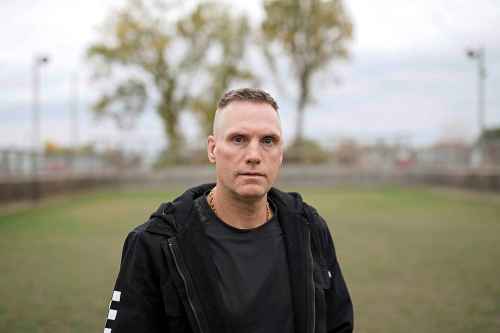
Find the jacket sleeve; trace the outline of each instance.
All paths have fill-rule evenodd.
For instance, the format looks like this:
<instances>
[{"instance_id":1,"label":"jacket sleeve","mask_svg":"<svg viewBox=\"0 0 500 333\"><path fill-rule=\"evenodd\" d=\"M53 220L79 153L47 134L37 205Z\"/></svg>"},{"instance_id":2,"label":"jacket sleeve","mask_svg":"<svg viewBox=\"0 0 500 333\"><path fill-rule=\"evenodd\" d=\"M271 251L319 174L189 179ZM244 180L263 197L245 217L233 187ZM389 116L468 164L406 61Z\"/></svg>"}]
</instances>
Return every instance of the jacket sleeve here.
<instances>
[{"instance_id":1,"label":"jacket sleeve","mask_svg":"<svg viewBox=\"0 0 500 333\"><path fill-rule=\"evenodd\" d=\"M135 333L140 332L147 333L166 332L165 318L160 286L158 270L155 268L151 244L145 238L144 232L135 230L130 233L126 239L124 244L120 268L110 303L104 333Z\"/></svg>"},{"instance_id":2,"label":"jacket sleeve","mask_svg":"<svg viewBox=\"0 0 500 333\"><path fill-rule=\"evenodd\" d=\"M349 333L353 332L354 321L353 318L353 307L350 295L339 264L331 234L326 223L322 217L316 213L316 216L319 220L321 232L321 242L326 263L328 266L328 275L330 279L330 288L325 293L327 308L327 332L332 333Z\"/></svg>"}]
</instances>

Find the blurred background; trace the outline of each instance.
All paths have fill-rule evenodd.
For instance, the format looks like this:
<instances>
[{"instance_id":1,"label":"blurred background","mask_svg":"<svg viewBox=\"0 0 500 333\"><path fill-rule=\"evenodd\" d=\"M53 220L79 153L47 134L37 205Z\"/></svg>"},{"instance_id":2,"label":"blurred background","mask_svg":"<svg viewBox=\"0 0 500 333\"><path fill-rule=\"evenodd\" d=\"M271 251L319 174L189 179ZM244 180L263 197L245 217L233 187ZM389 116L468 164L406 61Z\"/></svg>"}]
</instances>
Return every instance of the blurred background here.
<instances>
[{"instance_id":1,"label":"blurred background","mask_svg":"<svg viewBox=\"0 0 500 333\"><path fill-rule=\"evenodd\" d=\"M208 164L205 147L218 99L226 90L247 86L263 88L278 100L286 145L285 162L278 185L285 190L298 191L324 215L330 226L356 309L356 332L500 332L500 121L500 2L495 0L461 1L264 0L248 1L89 0L84 2L21 0L5 0L0 3L0 139L0 332L88 332L102 329L118 267L123 239L132 227L145 221L158 204L173 199L189 186L214 180L214 168Z\"/></svg>"}]
</instances>

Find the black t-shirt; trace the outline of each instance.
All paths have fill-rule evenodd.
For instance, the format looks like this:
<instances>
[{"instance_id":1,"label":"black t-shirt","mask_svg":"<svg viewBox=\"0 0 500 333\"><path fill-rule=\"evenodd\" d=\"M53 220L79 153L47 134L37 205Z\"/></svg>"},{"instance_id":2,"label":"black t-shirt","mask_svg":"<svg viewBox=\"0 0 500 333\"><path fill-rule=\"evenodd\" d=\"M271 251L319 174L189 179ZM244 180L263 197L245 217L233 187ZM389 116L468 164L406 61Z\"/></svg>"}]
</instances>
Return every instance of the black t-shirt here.
<instances>
[{"instance_id":1,"label":"black t-shirt","mask_svg":"<svg viewBox=\"0 0 500 333\"><path fill-rule=\"evenodd\" d=\"M277 218L277 210L274 204L270 202L274 215L268 222L254 229L238 229L227 224L218 218L211 209L204 195L197 199L197 206L206 223L206 231L217 273L217 279L228 314L228 321L234 332L243 333L293 332L293 313L287 260L283 234Z\"/></svg>"}]
</instances>

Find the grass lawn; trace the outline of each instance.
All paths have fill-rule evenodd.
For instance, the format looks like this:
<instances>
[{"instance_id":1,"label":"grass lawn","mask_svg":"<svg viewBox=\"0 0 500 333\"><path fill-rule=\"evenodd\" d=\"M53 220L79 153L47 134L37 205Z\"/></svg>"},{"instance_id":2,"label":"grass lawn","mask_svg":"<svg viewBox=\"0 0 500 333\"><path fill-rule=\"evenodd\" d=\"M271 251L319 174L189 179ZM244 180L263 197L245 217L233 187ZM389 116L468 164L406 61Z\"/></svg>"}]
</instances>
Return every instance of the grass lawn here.
<instances>
[{"instance_id":1,"label":"grass lawn","mask_svg":"<svg viewBox=\"0 0 500 333\"><path fill-rule=\"evenodd\" d=\"M343 270L355 304L356 332L496 332L500 332L500 195L428 188L362 188L343 187L332 189L300 189L305 200L315 205L330 224ZM74 332L78 333L101 332L118 267L124 238L132 227L143 222L160 202L173 198L178 192L142 191L104 192L75 196L70 199L52 200L36 208L25 209L13 214L0 216L0 332Z\"/></svg>"}]
</instances>

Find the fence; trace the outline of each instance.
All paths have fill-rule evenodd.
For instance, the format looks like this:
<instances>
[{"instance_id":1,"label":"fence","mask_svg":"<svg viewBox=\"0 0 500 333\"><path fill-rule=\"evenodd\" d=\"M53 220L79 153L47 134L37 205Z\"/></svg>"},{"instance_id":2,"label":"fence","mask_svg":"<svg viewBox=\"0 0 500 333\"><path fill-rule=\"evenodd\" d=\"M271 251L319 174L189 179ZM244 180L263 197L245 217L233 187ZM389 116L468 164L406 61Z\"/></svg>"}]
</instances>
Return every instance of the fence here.
<instances>
[{"instance_id":1,"label":"fence","mask_svg":"<svg viewBox=\"0 0 500 333\"><path fill-rule=\"evenodd\" d=\"M213 166L186 166L174 167L158 172L145 169L136 159L127 157L122 154L67 154L47 155L11 149L12 150L0 150L0 203L32 199L36 199L58 193L70 192L102 186L134 184L132 186L176 186L183 187L215 180ZM313 166L295 165L285 165L281 173L278 186L333 186L342 185L425 184L451 186L483 190L500 191L500 172L498 160L500 150L498 145L486 147L482 158L492 167L473 167L474 150L470 147L441 145L430 149L402 155L398 150L373 150L363 151L362 158L352 165L326 164Z\"/></svg>"},{"instance_id":2,"label":"fence","mask_svg":"<svg viewBox=\"0 0 500 333\"><path fill-rule=\"evenodd\" d=\"M23 150L5 149L0 151L0 179L23 179L36 176L40 177L61 176L98 174L120 172L129 168L138 168L140 165L140 160L135 156L127 156L119 151L111 151L103 153L75 153L67 152L55 154L46 154Z\"/></svg>"}]
</instances>

